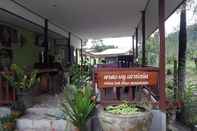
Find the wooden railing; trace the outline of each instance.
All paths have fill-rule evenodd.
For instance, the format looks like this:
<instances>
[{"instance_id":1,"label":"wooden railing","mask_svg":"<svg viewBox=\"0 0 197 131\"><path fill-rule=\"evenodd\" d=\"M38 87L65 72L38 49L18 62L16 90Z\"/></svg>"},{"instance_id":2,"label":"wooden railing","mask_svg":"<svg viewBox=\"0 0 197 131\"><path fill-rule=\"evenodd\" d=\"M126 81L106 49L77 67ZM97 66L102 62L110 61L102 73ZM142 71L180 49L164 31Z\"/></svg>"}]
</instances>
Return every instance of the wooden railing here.
<instances>
[{"instance_id":1,"label":"wooden railing","mask_svg":"<svg viewBox=\"0 0 197 131\"><path fill-rule=\"evenodd\" d=\"M5 72L0 72L0 105L6 105L10 104L16 100L16 96L15 89L9 86L9 85L8 81L3 78L3 74L5 74Z\"/></svg>"}]
</instances>

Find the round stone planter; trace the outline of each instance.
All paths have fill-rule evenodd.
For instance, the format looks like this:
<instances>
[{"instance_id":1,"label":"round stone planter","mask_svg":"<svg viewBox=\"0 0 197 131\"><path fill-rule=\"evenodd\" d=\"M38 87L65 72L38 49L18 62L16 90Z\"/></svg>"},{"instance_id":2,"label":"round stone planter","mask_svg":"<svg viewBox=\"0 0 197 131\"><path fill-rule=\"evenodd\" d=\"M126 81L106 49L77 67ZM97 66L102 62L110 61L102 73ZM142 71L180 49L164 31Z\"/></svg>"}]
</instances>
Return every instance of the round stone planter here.
<instances>
[{"instance_id":1,"label":"round stone planter","mask_svg":"<svg viewBox=\"0 0 197 131\"><path fill-rule=\"evenodd\" d=\"M142 112L130 115L125 115L113 114L108 112L101 108L99 108L98 114L98 118L100 123L103 130L104 131L149 131L150 125L151 127L152 119L152 113L149 111L144 109L144 112Z\"/></svg>"}]
</instances>

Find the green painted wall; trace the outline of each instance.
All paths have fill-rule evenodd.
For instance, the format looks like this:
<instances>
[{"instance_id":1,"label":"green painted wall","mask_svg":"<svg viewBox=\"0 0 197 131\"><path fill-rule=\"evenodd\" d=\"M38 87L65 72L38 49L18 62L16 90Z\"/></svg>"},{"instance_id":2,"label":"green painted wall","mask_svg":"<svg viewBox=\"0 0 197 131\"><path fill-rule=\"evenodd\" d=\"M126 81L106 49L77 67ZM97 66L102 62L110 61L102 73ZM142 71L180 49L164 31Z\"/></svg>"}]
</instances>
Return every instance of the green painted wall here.
<instances>
[{"instance_id":1,"label":"green painted wall","mask_svg":"<svg viewBox=\"0 0 197 131\"><path fill-rule=\"evenodd\" d=\"M22 43L24 43L22 47L18 47L13 50L13 63L14 63L20 66L30 66L34 64L36 62L38 62L39 58L39 53L40 49L39 47L35 45L35 33L25 30L20 30L21 33L24 38L24 42Z\"/></svg>"}]
</instances>

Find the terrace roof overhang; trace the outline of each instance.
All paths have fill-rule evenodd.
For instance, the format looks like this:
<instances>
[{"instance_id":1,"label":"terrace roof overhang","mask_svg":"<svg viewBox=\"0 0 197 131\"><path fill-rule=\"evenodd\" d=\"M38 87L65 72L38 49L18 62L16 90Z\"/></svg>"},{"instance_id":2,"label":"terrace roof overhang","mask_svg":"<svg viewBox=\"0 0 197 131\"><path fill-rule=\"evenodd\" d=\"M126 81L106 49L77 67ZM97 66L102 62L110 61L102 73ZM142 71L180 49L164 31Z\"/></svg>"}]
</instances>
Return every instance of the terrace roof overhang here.
<instances>
[{"instance_id":1,"label":"terrace roof overhang","mask_svg":"<svg viewBox=\"0 0 197 131\"><path fill-rule=\"evenodd\" d=\"M86 40L90 38L95 39L99 39L108 37L112 37L131 36L135 31L136 26L140 29L142 28L141 23L142 13L140 12L145 11L145 31L146 37L150 35L158 26L158 2L159 0L103 0L0 0L0 8L8 11L25 18L40 26L44 26L44 23L43 19L48 19L49 23L49 29L65 37L68 37L68 32L71 32L76 39L81 39ZM165 18L172 14L175 10L184 0L166 0L165 9ZM141 39L141 33L138 34L139 42ZM74 41L79 46L81 41Z\"/></svg>"}]
</instances>

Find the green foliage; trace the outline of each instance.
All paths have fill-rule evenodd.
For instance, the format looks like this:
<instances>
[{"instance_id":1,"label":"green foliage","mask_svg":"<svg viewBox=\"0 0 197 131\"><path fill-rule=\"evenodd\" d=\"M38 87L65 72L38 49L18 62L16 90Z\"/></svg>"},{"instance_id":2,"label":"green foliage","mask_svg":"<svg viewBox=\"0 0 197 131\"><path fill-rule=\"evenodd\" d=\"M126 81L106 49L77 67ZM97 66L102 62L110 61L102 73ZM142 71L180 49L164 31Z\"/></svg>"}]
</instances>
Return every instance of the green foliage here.
<instances>
[{"instance_id":1,"label":"green foliage","mask_svg":"<svg viewBox=\"0 0 197 131\"><path fill-rule=\"evenodd\" d=\"M92 99L93 95L93 92L90 86L86 86L82 88L77 88L74 86L70 86L65 90L64 101L62 104L62 110L64 114L64 119L66 119L70 121L73 125L83 130L86 125L87 120L90 118L93 111L95 107L95 103Z\"/></svg>"},{"instance_id":2,"label":"green foliage","mask_svg":"<svg viewBox=\"0 0 197 131\"><path fill-rule=\"evenodd\" d=\"M16 121L16 117L12 115L11 115L4 117L0 118L0 131L13 131L13 127Z\"/></svg>"},{"instance_id":3,"label":"green foliage","mask_svg":"<svg viewBox=\"0 0 197 131\"><path fill-rule=\"evenodd\" d=\"M39 58L39 52L41 51L40 47L35 45L36 41L35 42L36 38L34 37L36 37L35 33L28 30L19 29L18 32L19 30L19 32L22 36L22 41L21 46L19 46L15 48L14 47L13 54L13 63L14 63L20 66L27 66L32 65L37 62L38 62Z\"/></svg>"},{"instance_id":4,"label":"green foliage","mask_svg":"<svg viewBox=\"0 0 197 131\"><path fill-rule=\"evenodd\" d=\"M130 104L126 102L125 103L115 106L110 106L106 107L106 111L114 114L119 114L128 115L135 114L140 112L139 108L135 107L137 106L135 105Z\"/></svg>"},{"instance_id":5,"label":"green foliage","mask_svg":"<svg viewBox=\"0 0 197 131\"><path fill-rule=\"evenodd\" d=\"M14 71L14 74L10 74L4 75L4 76L9 82L11 86L17 89L22 90L27 90L32 88L38 81L38 79L36 77L38 72L39 71L35 70L31 72L27 72L20 67L15 64L14 63L11 67L11 70Z\"/></svg>"},{"instance_id":6,"label":"green foliage","mask_svg":"<svg viewBox=\"0 0 197 131\"><path fill-rule=\"evenodd\" d=\"M149 38L146 43L146 54L149 66L150 65L155 65L158 63L159 49L159 39L158 32L156 32L155 31L154 36L149 37ZM197 24L195 24L187 27L187 54L188 60L192 60L193 61L197 56ZM172 33L167 36L166 39L166 50L167 60L167 64L173 64L173 60L178 57L178 47L179 39L178 41L179 31Z\"/></svg>"},{"instance_id":7,"label":"green foliage","mask_svg":"<svg viewBox=\"0 0 197 131\"><path fill-rule=\"evenodd\" d=\"M197 36L196 38L197 32L197 24L193 24L195 25L191 25L187 27L187 54L188 58L192 59L193 58L197 55ZM178 38L179 32L176 32L169 34L166 39L167 56L168 57L171 59L170 57L174 57L177 56L178 46L178 42L179 44Z\"/></svg>"},{"instance_id":8,"label":"green foliage","mask_svg":"<svg viewBox=\"0 0 197 131\"><path fill-rule=\"evenodd\" d=\"M71 67L70 75L71 77L71 84L76 86L77 87L82 87L88 83L90 81L91 77L89 77L93 74L91 74L92 72L91 68L92 69L90 62L89 64L87 60L84 60L82 64L82 66L76 64Z\"/></svg>"},{"instance_id":9,"label":"green foliage","mask_svg":"<svg viewBox=\"0 0 197 131\"><path fill-rule=\"evenodd\" d=\"M188 82L187 87L185 91L185 95L184 104L185 102L184 109L185 113L186 123L190 125L190 124L194 125L197 124L197 98L195 95L194 97L194 92L196 92L197 94L197 84L191 83L193 82Z\"/></svg>"},{"instance_id":10,"label":"green foliage","mask_svg":"<svg viewBox=\"0 0 197 131\"><path fill-rule=\"evenodd\" d=\"M158 33L156 32L154 36L149 37L148 41L147 39L146 48L147 52L146 50L147 55L146 53L148 64L149 65L157 66L158 60L159 48Z\"/></svg>"}]
</instances>

